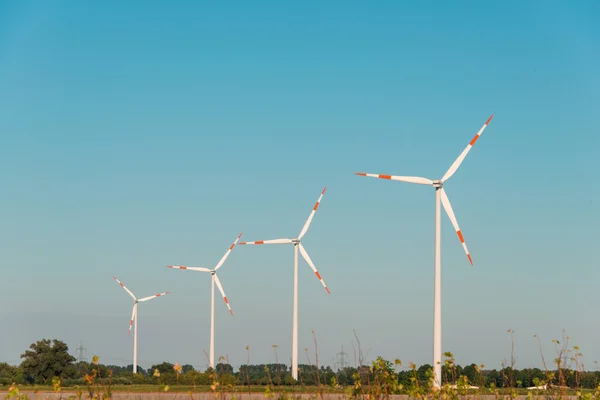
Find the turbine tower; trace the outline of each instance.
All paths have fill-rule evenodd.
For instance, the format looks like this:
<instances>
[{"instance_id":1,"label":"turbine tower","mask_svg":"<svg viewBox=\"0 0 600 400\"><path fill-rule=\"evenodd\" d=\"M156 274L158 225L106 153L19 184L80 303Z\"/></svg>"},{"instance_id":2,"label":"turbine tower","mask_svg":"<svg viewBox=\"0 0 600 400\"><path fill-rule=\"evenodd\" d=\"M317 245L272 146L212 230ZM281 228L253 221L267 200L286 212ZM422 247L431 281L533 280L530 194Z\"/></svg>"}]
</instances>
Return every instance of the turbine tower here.
<instances>
[{"instance_id":1,"label":"turbine tower","mask_svg":"<svg viewBox=\"0 0 600 400\"><path fill-rule=\"evenodd\" d=\"M431 186L435 187L435 244L434 267L434 328L433 351L434 385L437 389L441 387L442 348L441 343L441 241L441 232L440 201L443 206L454 228L471 265L473 265L473 261L468 249L447 195L443 187L445 183L456 171L463 161L470 150L493 118L492 114L440 180L431 180L426 178L409 176L399 176L365 173L357 172L356 175L378 178Z\"/></svg>"}]
</instances>

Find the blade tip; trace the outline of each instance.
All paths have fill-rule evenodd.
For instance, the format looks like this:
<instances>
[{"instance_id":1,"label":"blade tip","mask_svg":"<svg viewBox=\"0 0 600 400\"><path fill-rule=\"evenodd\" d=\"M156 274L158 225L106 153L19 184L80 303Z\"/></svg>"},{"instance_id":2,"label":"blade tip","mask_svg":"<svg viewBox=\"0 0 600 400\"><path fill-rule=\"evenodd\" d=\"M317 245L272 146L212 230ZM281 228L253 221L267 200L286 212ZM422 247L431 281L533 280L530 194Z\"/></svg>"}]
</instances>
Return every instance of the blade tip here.
<instances>
[{"instance_id":1,"label":"blade tip","mask_svg":"<svg viewBox=\"0 0 600 400\"><path fill-rule=\"evenodd\" d=\"M326 191L327 188L326 185L322 191L322 193L323 195Z\"/></svg>"},{"instance_id":2,"label":"blade tip","mask_svg":"<svg viewBox=\"0 0 600 400\"><path fill-rule=\"evenodd\" d=\"M488 119L486 122L486 125L488 125L492 119L494 115L493 113Z\"/></svg>"},{"instance_id":3,"label":"blade tip","mask_svg":"<svg viewBox=\"0 0 600 400\"><path fill-rule=\"evenodd\" d=\"M358 176L366 176L366 173L360 172L355 172L354 174Z\"/></svg>"},{"instance_id":4,"label":"blade tip","mask_svg":"<svg viewBox=\"0 0 600 400\"><path fill-rule=\"evenodd\" d=\"M330 288L326 288L327 293L330 294L331 294L330 290L328 289Z\"/></svg>"}]
</instances>

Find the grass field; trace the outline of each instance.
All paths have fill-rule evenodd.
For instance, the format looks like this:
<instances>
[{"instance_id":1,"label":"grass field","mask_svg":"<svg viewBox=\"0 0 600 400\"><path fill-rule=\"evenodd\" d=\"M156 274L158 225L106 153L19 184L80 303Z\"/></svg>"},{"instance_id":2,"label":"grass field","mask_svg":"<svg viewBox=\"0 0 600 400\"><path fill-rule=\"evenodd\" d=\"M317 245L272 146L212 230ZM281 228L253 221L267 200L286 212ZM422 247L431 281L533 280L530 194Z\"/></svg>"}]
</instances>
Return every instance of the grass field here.
<instances>
[{"instance_id":1,"label":"grass field","mask_svg":"<svg viewBox=\"0 0 600 400\"><path fill-rule=\"evenodd\" d=\"M0 398L20 400L50 400L87 399L92 398L103 399L110 398L122 400L128 399L151 400L157 399L170 400L182 399L197 400L253 400L266 399L289 400L299 399L346 400L358 399L371 400L388 399L392 400L425 399L449 400L468 399L497 400L599 400L599 392L592 390L565 390L531 391L524 389L492 389L488 388L468 390L461 390L444 388L441 393L424 393L418 396L405 394L401 395L387 395L379 391L373 391L367 387L365 392L352 392L353 387L341 388L334 388L326 386L234 386L219 388L208 386L192 386L176 385L172 386L154 385L117 385L110 388L106 386L96 386L92 397L86 388L68 387L62 387L56 392L52 386L19 386L18 393L7 391L4 387L0 387Z\"/></svg>"}]
</instances>

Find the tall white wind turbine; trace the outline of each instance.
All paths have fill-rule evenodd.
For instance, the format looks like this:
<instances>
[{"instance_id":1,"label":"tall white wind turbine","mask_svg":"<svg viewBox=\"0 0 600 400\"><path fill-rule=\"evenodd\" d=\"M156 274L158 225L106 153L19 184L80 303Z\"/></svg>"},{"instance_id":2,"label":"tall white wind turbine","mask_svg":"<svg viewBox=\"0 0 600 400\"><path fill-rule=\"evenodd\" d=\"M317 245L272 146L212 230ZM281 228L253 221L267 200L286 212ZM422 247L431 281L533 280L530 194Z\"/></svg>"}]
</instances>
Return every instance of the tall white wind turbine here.
<instances>
[{"instance_id":1,"label":"tall white wind turbine","mask_svg":"<svg viewBox=\"0 0 600 400\"><path fill-rule=\"evenodd\" d=\"M409 176L399 176L364 173L354 173L357 175L405 182L433 186L436 194L435 201L435 247L434 270L434 327L433 350L434 384L436 388L441 388L441 364L442 360L441 337L441 248L440 240L441 240L440 230L441 226L440 213L440 200L456 232L471 265L473 265L472 259L446 193L443 187L444 183L453 175L461 164L472 147L493 118L492 114L440 180L431 180L426 178Z\"/></svg>"},{"instance_id":2,"label":"tall white wind turbine","mask_svg":"<svg viewBox=\"0 0 600 400\"><path fill-rule=\"evenodd\" d=\"M234 242L229 248L213 270L207 268L199 267L175 266L167 266L167 268L196 271L203 272L207 272L211 274L212 281L211 284L211 321L210 344L210 358L209 362L211 368L215 369L214 358L214 335L215 331L214 326L214 302L215 284L216 284L223 297L231 315L233 316L233 312L223 289L222 285L216 272L224 263L235 246L238 242L242 235L241 232Z\"/></svg>"},{"instance_id":3,"label":"tall white wind turbine","mask_svg":"<svg viewBox=\"0 0 600 400\"><path fill-rule=\"evenodd\" d=\"M306 233L319 206L326 189L324 188L300 233L296 239L278 239L248 242L240 242L239 245L252 244L256 245L267 244L294 244L294 285L293 312L292 347L292 376L296 381L298 378L298 250L302 256L313 271L326 290L330 295L330 291L315 266L302 244L301 240Z\"/></svg>"},{"instance_id":4,"label":"tall white wind turbine","mask_svg":"<svg viewBox=\"0 0 600 400\"><path fill-rule=\"evenodd\" d=\"M136 374L137 372L137 351L138 329L138 315L137 310L138 306L138 302L142 302L150 300L170 293L171 292L166 292L143 298L137 299L131 291L121 282L115 277L113 275L113 279L133 298L133 306L132 315L129 326L129 330L128 334L132 333L131 332L132 326L135 321L134 338L134 342L133 365L133 373Z\"/></svg>"}]
</instances>

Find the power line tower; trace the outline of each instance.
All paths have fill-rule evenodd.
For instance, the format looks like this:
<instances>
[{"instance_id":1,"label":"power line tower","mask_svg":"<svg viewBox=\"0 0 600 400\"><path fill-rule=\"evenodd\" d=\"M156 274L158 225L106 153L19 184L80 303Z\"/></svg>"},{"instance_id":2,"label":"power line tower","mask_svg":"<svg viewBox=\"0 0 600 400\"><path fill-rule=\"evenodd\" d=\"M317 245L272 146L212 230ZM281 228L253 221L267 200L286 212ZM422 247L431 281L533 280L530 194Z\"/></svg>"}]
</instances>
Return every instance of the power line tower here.
<instances>
[{"instance_id":1,"label":"power line tower","mask_svg":"<svg viewBox=\"0 0 600 400\"><path fill-rule=\"evenodd\" d=\"M78 356L77 358L78 362L87 362L87 358L84 356L87 355L87 349L83 347L82 342L82 340L80 346L80 347L76 349Z\"/></svg>"},{"instance_id":2,"label":"power line tower","mask_svg":"<svg viewBox=\"0 0 600 400\"><path fill-rule=\"evenodd\" d=\"M347 359L344 357L348 355L344 351L343 346L342 344L341 351L341 352L336 354L336 359L339 359L339 361L336 361L336 366L338 371L348 367L349 363L350 362L344 361Z\"/></svg>"}]
</instances>

